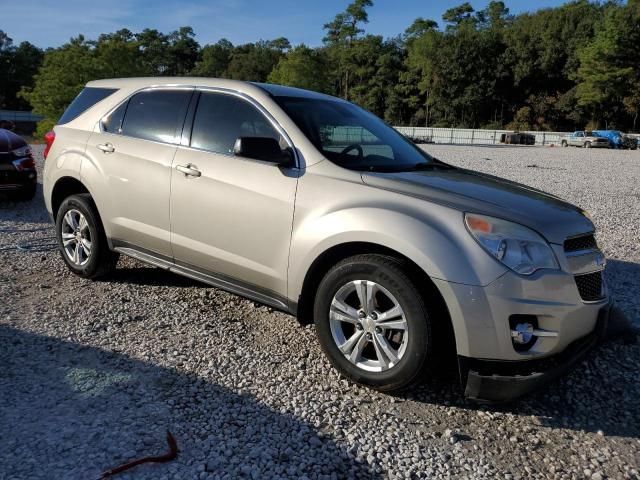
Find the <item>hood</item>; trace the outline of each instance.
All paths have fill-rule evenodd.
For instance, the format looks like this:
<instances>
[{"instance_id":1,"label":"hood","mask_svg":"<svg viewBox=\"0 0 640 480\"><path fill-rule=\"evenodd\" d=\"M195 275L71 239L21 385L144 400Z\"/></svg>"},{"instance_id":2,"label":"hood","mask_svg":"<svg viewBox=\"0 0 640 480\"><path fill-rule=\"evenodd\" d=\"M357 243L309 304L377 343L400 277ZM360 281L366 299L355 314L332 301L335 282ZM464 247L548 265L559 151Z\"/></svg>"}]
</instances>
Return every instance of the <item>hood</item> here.
<instances>
[{"instance_id":1,"label":"hood","mask_svg":"<svg viewBox=\"0 0 640 480\"><path fill-rule=\"evenodd\" d=\"M421 198L449 206L461 211L480 213L509 220L526 226L535 230L544 236L549 242L560 244L568 237L594 231L594 227L591 221L583 214L581 209L547 193L510 181L496 177L467 170L454 168L449 170L441 170L389 173L366 172L362 174L362 179L365 184Z\"/></svg>"},{"instance_id":2,"label":"hood","mask_svg":"<svg viewBox=\"0 0 640 480\"><path fill-rule=\"evenodd\" d=\"M23 138L8 130L4 129L0 129L0 154L5 154L11 152L11 151L24 146L27 144Z\"/></svg>"}]
</instances>

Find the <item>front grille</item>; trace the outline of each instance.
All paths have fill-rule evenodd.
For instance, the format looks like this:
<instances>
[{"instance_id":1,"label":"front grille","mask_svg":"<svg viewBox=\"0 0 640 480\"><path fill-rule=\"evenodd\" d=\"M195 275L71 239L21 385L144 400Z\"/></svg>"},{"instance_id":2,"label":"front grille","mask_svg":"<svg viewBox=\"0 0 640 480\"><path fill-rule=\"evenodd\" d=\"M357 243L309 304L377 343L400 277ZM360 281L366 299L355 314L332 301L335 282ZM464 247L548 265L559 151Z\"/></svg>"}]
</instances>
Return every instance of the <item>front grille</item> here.
<instances>
[{"instance_id":1,"label":"front grille","mask_svg":"<svg viewBox=\"0 0 640 480\"><path fill-rule=\"evenodd\" d=\"M597 272L575 276L576 285L577 285L580 296L583 301L596 301L604 298L603 277L603 272Z\"/></svg>"},{"instance_id":2,"label":"front grille","mask_svg":"<svg viewBox=\"0 0 640 480\"><path fill-rule=\"evenodd\" d=\"M594 234L589 234L581 236L567 239L564 243L564 248L565 252L573 252L583 250L597 249L598 248L596 240Z\"/></svg>"}]
</instances>

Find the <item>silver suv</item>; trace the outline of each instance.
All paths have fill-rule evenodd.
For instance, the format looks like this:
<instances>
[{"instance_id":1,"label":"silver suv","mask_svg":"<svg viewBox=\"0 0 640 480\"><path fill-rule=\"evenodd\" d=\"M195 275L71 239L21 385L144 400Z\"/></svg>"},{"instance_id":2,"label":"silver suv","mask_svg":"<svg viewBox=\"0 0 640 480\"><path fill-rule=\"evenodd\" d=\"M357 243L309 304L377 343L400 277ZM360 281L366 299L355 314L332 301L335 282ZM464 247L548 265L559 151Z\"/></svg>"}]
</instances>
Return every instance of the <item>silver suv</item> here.
<instances>
[{"instance_id":1,"label":"silver suv","mask_svg":"<svg viewBox=\"0 0 640 480\"><path fill-rule=\"evenodd\" d=\"M272 85L199 78L144 78L93 81L78 95L47 139L44 190L47 208L54 220L62 258L73 273L90 279L110 272L122 254L249 298L315 322L319 342L333 365L349 379L386 391L404 388L445 366L447 358L455 358L467 397L498 401L514 398L570 366L594 344L606 324L609 301L603 277L605 262L594 237L594 226L584 211L550 195L506 180L450 166L428 155L375 116L344 100L303 90Z\"/></svg>"}]
</instances>

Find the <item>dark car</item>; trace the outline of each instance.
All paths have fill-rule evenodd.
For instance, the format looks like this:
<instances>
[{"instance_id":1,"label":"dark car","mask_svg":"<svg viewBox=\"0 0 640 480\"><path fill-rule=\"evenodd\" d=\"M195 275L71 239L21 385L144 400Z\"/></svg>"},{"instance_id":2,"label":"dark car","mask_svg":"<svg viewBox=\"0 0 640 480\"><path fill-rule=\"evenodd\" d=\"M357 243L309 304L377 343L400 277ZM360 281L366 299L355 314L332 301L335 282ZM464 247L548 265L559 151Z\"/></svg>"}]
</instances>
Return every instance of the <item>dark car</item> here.
<instances>
[{"instance_id":1,"label":"dark car","mask_svg":"<svg viewBox=\"0 0 640 480\"><path fill-rule=\"evenodd\" d=\"M35 162L32 154L32 150L24 139L9 130L4 129L0 129L0 194L6 194L11 198L18 200L31 200L35 195L37 184L37 175Z\"/></svg>"}]
</instances>

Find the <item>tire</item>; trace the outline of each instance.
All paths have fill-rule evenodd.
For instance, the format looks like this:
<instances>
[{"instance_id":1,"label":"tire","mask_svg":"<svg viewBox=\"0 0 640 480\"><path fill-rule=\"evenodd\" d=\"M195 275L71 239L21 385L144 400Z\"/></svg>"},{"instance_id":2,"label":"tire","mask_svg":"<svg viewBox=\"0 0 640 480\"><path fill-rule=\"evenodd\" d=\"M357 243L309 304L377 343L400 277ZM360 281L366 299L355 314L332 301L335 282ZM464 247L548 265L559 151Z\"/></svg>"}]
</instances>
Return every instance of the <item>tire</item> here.
<instances>
[{"instance_id":1,"label":"tire","mask_svg":"<svg viewBox=\"0 0 640 480\"><path fill-rule=\"evenodd\" d=\"M91 196L87 194L77 194L65 199L58 210L56 221L56 237L62 257L69 269L75 274L84 278L97 278L105 275L114 270L118 260L119 254L110 250L101 220ZM69 235L73 235L74 239L70 241ZM73 258L73 254L78 256Z\"/></svg>"},{"instance_id":2,"label":"tire","mask_svg":"<svg viewBox=\"0 0 640 480\"><path fill-rule=\"evenodd\" d=\"M388 256L368 254L351 257L340 262L327 273L319 285L314 306L314 320L320 345L334 367L345 376L355 382L383 391L403 390L421 379L433 356L431 327L429 311L421 294L407 274L402 261ZM374 303L368 314L360 312L364 318L358 316L358 309L363 310L361 299L369 285L377 286L377 292L373 295ZM395 305L399 306L401 314L393 315L385 320L377 317L393 310ZM395 325L403 324L405 329L388 327L392 318ZM342 345L347 353L343 353L337 345ZM346 345L352 345L358 338L352 350ZM344 356L350 353L354 361ZM333 305L342 305L339 310ZM385 355L389 350L393 355Z\"/></svg>"},{"instance_id":3,"label":"tire","mask_svg":"<svg viewBox=\"0 0 640 480\"><path fill-rule=\"evenodd\" d=\"M564 148L568 147L568 142L564 140L561 142L561 146Z\"/></svg>"},{"instance_id":4,"label":"tire","mask_svg":"<svg viewBox=\"0 0 640 480\"><path fill-rule=\"evenodd\" d=\"M591 146L591 142L585 142L584 147L587 148L591 148L592 144Z\"/></svg>"}]
</instances>

